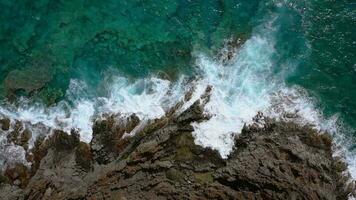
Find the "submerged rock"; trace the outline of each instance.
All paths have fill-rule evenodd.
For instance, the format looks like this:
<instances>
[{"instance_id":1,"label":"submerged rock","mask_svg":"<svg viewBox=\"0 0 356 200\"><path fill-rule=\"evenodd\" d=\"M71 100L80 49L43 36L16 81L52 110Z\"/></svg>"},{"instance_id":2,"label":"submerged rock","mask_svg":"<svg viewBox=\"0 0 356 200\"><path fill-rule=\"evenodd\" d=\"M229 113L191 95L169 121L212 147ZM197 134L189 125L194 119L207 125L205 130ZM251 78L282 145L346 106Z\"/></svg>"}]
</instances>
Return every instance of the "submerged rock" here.
<instances>
[{"instance_id":1,"label":"submerged rock","mask_svg":"<svg viewBox=\"0 0 356 200\"><path fill-rule=\"evenodd\" d=\"M355 185L345 171L345 165L341 160L332 157L332 143L330 137L307 126L303 127L291 122L278 122L272 119L264 118L264 124L259 123L245 126L241 134L236 136L234 148L228 159L223 159L217 151L199 146L195 144L190 123L203 121L207 118L202 111L203 102L197 101L187 110L181 113L175 110L160 119L150 121L138 130L134 136L123 137L124 134L131 131L141 123L136 116L130 116L126 119L112 115L98 121L93 125L94 137L90 144L80 142L76 133L68 134L57 130L49 139L38 141L33 152L37 170L32 170L31 178L22 167L16 172L26 179L19 179L13 172L4 174L11 181L0 186L0 199L16 198L21 199L346 199L355 193ZM262 118L260 113L256 119Z\"/></svg>"},{"instance_id":2,"label":"submerged rock","mask_svg":"<svg viewBox=\"0 0 356 200\"><path fill-rule=\"evenodd\" d=\"M34 56L27 64L26 68L20 70L16 69L8 73L4 81L5 88L9 94L13 93L19 90L23 90L28 94L34 91L39 90L45 86L45 84L52 80L52 75L51 68L53 63L52 60L46 57Z\"/></svg>"}]
</instances>

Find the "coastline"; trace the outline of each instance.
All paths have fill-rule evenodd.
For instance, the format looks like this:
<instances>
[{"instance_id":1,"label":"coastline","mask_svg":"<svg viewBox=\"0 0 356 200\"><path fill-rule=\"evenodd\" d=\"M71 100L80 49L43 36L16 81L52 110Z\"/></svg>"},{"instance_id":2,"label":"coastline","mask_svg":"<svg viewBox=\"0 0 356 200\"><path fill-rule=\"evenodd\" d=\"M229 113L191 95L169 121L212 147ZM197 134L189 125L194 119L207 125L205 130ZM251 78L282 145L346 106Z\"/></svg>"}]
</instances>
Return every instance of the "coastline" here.
<instances>
[{"instance_id":1,"label":"coastline","mask_svg":"<svg viewBox=\"0 0 356 200\"><path fill-rule=\"evenodd\" d=\"M204 101L195 101L185 112L179 112L179 103L161 118L147 122L134 136L122 137L125 133L130 132L140 123L140 119L134 115L124 118L119 115L109 115L95 121L93 128L93 138L90 143L81 142L78 133L74 132L70 134L57 130L48 138L37 139L28 159L32 159L30 169L21 164L16 164L6 169L0 187L0 198L5 199L150 199L224 199L228 198L241 199L252 197L256 199L284 199L293 197L311 199L351 199L356 187L349 174L344 171L348 168L341 158L332 157L332 138L326 134L321 133L309 126L303 126L290 122L277 121L259 114L253 119L253 123L244 127L240 135L235 136L233 152L224 160L216 150L195 145L192 133L194 129L191 123L206 121L209 117L204 114ZM205 98L209 98L209 89L207 89Z\"/></svg>"}]
</instances>

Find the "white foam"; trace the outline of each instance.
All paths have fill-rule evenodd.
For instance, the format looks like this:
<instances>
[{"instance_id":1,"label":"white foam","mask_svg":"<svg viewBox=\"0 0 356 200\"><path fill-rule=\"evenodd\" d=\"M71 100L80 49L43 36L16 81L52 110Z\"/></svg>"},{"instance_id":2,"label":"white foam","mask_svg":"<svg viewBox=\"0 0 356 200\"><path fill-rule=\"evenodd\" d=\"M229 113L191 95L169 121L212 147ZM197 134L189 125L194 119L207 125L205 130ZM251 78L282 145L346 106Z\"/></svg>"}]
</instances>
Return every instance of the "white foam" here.
<instances>
[{"instance_id":1,"label":"white foam","mask_svg":"<svg viewBox=\"0 0 356 200\"><path fill-rule=\"evenodd\" d=\"M233 133L239 133L246 122L250 122L256 113L263 110L270 105L268 96L272 90L276 87L276 83L271 78L271 71L273 66L271 60L273 49L273 44L264 38L258 36L254 36L245 43L239 52L233 65L226 66L222 66L218 63L214 62L203 56L199 57L198 65L205 78L197 84L204 85L211 85L213 89L210 100L205 107L205 111L212 116L210 120L197 124L193 125L195 129L194 133L197 144L219 150L223 157L227 156L231 150L233 145Z\"/></svg>"},{"instance_id":2,"label":"white foam","mask_svg":"<svg viewBox=\"0 0 356 200\"><path fill-rule=\"evenodd\" d=\"M168 80L164 80L157 78L153 77L136 81L131 84L124 76L115 78L110 91L110 96L107 98L101 98L103 104L100 109L103 111L117 112L124 113L134 113L141 118L158 118L164 115L169 106L171 106L173 101L177 100L175 96L171 94L172 89L171 84Z\"/></svg>"}]
</instances>

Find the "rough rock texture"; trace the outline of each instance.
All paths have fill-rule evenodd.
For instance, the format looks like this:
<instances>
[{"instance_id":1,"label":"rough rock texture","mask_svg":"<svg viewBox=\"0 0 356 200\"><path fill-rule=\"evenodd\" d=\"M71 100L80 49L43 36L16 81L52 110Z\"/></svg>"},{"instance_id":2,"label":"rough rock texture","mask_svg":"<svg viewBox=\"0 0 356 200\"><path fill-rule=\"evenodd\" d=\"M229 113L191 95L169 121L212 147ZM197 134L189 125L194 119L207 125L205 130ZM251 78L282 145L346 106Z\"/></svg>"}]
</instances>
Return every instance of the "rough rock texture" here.
<instances>
[{"instance_id":1,"label":"rough rock texture","mask_svg":"<svg viewBox=\"0 0 356 200\"><path fill-rule=\"evenodd\" d=\"M27 199L31 200L44 199L87 199L92 200L115 199L347 199L349 195L355 195L355 183L347 182L349 177L342 173L346 167L340 160L332 157L331 138L327 135L318 133L310 127L302 127L293 123L280 122L258 115L256 123L245 127L240 135L236 136L235 147L229 159L222 159L217 151L196 145L192 134L193 128L190 123L203 121L208 117L203 114L204 101L198 101L183 113L176 113L174 109L160 119L149 121L144 126L136 116L131 116L125 121L115 116L108 116L94 124L94 138L90 144L80 142L76 132L69 134L57 130L49 139L38 140L33 151L33 164L30 173L25 168L17 166L6 171L0 190L0 199ZM140 127L134 136L123 136L127 132L133 130L138 124ZM262 119L265 123L257 123Z\"/></svg>"}]
</instances>

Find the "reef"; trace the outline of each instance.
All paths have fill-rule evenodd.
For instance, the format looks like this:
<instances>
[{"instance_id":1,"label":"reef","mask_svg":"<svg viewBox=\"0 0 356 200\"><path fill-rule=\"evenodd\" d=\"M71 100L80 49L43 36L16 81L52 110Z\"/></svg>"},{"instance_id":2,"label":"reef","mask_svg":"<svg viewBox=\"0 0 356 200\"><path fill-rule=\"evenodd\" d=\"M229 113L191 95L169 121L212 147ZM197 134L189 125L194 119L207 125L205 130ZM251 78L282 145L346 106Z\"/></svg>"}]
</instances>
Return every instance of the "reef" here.
<instances>
[{"instance_id":1,"label":"reef","mask_svg":"<svg viewBox=\"0 0 356 200\"><path fill-rule=\"evenodd\" d=\"M154 1L143 3L139 1L99 2L72 1L68 3L44 0L35 4L24 2L1 1L0 6L5 10L1 14L0 21L3 25L0 31L0 51L5 53L0 54L0 96L23 96L36 97L50 104L57 102L63 98L72 78L88 81L95 88L103 78L97 75L112 68L131 77L143 77L163 71L173 78L178 74L191 72L191 65L195 64L191 52L197 48L207 53L213 49L218 50L223 42L224 38L250 32L245 18L253 15L247 12L246 6L240 10L246 13L240 17L233 2L225 2L217 0L206 2L170 1L158 3ZM254 12L258 4L254 3L247 8Z\"/></svg>"},{"instance_id":2,"label":"reef","mask_svg":"<svg viewBox=\"0 0 356 200\"><path fill-rule=\"evenodd\" d=\"M26 159L30 162L29 166L18 163L7 166L0 178L0 199L26 199L30 200L49 199L149 199L347 199L356 195L355 183L346 172L347 167L341 158L333 156L333 140L328 134L318 132L310 126L302 126L292 122L285 122L266 117L261 113L257 113L253 123L245 126L240 134L236 134L234 148L228 158L222 158L218 152L195 144L192 122L198 123L208 119L203 110L211 88L207 88L206 95L182 112L178 112L183 104L179 103L161 118L144 122L135 115L125 116L118 114L105 115L95 121L93 128L93 137L90 143L81 142L76 131L68 133L56 129L50 137L38 137L32 148L27 148ZM2 119L0 128L13 131L7 139L26 147L28 139L31 135L28 130L21 130L21 122L10 123L8 119Z\"/></svg>"}]
</instances>

